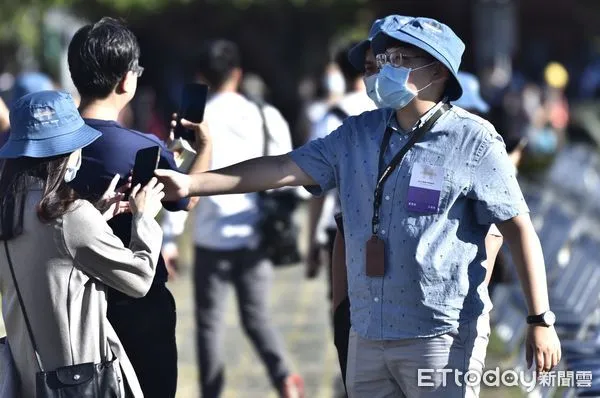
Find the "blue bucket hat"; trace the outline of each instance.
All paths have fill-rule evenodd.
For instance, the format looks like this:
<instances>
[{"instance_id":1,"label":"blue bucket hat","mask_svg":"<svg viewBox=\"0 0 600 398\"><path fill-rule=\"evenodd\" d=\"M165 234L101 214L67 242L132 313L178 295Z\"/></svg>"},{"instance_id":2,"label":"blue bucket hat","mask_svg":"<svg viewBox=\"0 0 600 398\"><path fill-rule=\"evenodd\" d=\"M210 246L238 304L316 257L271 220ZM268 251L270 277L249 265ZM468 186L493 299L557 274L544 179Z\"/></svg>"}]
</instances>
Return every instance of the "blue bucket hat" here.
<instances>
[{"instance_id":1,"label":"blue bucket hat","mask_svg":"<svg viewBox=\"0 0 600 398\"><path fill-rule=\"evenodd\" d=\"M398 21L398 27L395 29L383 29L372 39L372 46L375 53L380 54L384 52L389 44L391 39L412 45L423 50L440 62L450 71L452 78L449 83L446 93L450 100L457 100L462 94L462 89L457 76L465 46L459 37L448 26L430 18L418 17L404 17L404 21Z\"/></svg>"},{"instance_id":2,"label":"blue bucket hat","mask_svg":"<svg viewBox=\"0 0 600 398\"><path fill-rule=\"evenodd\" d=\"M20 75L16 78L12 90L12 95L11 104L15 103L20 98L30 93L54 89L53 84L49 77L44 74L37 72L28 72Z\"/></svg>"},{"instance_id":3,"label":"blue bucket hat","mask_svg":"<svg viewBox=\"0 0 600 398\"><path fill-rule=\"evenodd\" d=\"M10 109L10 118L11 132L7 142L0 149L0 158L14 158L23 157L44 158L71 153L90 144L101 136L100 132L86 125L80 115L70 94L58 91L43 91L29 94L16 101Z\"/></svg>"},{"instance_id":4,"label":"blue bucket hat","mask_svg":"<svg viewBox=\"0 0 600 398\"><path fill-rule=\"evenodd\" d=\"M394 30L398 28L398 24L411 19L412 18L398 15L391 15L384 18L378 19L373 23L368 34L368 38L355 45L348 53L348 57L350 62L355 69L364 73L364 64L366 52L370 48L372 39L380 32L386 30Z\"/></svg>"},{"instance_id":5,"label":"blue bucket hat","mask_svg":"<svg viewBox=\"0 0 600 398\"><path fill-rule=\"evenodd\" d=\"M465 72L458 72L458 79L463 90L463 95L458 100L454 101L454 104L467 110L474 110L481 113L487 113L489 110L489 106L483 99L480 94L480 86L479 81L475 75Z\"/></svg>"}]
</instances>

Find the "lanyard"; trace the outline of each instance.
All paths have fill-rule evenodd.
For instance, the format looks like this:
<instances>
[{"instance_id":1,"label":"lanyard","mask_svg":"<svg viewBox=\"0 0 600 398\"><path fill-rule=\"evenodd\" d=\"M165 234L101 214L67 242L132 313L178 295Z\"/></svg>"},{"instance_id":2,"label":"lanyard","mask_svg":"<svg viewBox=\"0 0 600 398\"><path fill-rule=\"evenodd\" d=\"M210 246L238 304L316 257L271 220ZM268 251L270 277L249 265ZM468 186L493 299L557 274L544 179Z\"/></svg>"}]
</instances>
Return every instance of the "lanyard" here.
<instances>
[{"instance_id":1,"label":"lanyard","mask_svg":"<svg viewBox=\"0 0 600 398\"><path fill-rule=\"evenodd\" d=\"M440 108L427 119L422 125L415 129L411 137L404 147L394 157L385 169L382 171L384 160L384 156L389 144L393 130L389 125L384 134L380 149L379 158L379 175L374 194L373 207L372 230L372 235L377 235L380 221L379 212L381 205L384 184L392 173L402 160L406 154L425 134L428 131L432 128L435 123L450 107L447 103L443 103Z\"/></svg>"}]
</instances>

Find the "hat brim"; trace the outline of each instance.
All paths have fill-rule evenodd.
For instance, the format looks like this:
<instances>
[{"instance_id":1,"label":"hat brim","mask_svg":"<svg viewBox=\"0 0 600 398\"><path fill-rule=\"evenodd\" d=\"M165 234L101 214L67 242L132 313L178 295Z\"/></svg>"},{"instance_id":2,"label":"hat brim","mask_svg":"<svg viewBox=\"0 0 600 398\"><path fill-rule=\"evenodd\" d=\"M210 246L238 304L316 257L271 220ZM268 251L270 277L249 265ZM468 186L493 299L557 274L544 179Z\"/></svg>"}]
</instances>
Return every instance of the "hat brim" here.
<instances>
[{"instance_id":1,"label":"hat brim","mask_svg":"<svg viewBox=\"0 0 600 398\"><path fill-rule=\"evenodd\" d=\"M348 53L348 58L353 67L358 71L363 72L365 71L365 66L364 68L366 53L372 43L368 40L363 40L350 49Z\"/></svg>"},{"instance_id":2,"label":"hat brim","mask_svg":"<svg viewBox=\"0 0 600 398\"><path fill-rule=\"evenodd\" d=\"M474 110L481 113L487 113L490 108L488 104L479 96L469 95L465 92L463 96L457 100L453 102L453 104L467 110Z\"/></svg>"},{"instance_id":3,"label":"hat brim","mask_svg":"<svg viewBox=\"0 0 600 398\"><path fill-rule=\"evenodd\" d=\"M410 35L400 31L389 32L383 31L375 36L372 42L373 49L376 54L379 54L385 51L386 47L390 41L390 39L412 45L426 52L443 64L447 68L451 75L445 93L450 101L456 100L462 96L463 90L458 79L457 74L458 71L453 70L449 62L443 55L430 45Z\"/></svg>"},{"instance_id":4,"label":"hat brim","mask_svg":"<svg viewBox=\"0 0 600 398\"><path fill-rule=\"evenodd\" d=\"M34 140L16 140L12 139L12 133L9 137L7 142L0 149L0 158L17 158L22 157L43 158L56 156L71 153L90 144L100 137L102 133L84 124L75 131L58 136L44 139Z\"/></svg>"}]
</instances>

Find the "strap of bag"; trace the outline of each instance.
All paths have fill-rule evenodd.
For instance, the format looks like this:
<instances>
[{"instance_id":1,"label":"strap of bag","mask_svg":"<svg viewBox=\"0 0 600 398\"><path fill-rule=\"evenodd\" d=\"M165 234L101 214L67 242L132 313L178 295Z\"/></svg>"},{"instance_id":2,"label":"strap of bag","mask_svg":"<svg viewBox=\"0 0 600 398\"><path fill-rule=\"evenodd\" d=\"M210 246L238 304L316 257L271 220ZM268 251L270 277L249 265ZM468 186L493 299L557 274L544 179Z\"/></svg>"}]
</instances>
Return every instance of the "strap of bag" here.
<instances>
[{"instance_id":1,"label":"strap of bag","mask_svg":"<svg viewBox=\"0 0 600 398\"><path fill-rule=\"evenodd\" d=\"M261 117L262 122L263 136L264 140L263 141L263 156L267 156L268 154L268 144L270 140L270 134L267 123L266 118L264 111L264 104L258 102L254 102L258 109Z\"/></svg>"},{"instance_id":2,"label":"strap of bag","mask_svg":"<svg viewBox=\"0 0 600 398\"><path fill-rule=\"evenodd\" d=\"M44 372L41 360L34 337L32 328L27 314L22 296L20 292L15 274L13 265L9 251L8 244L8 240L4 239L4 245L9 266L19 302L24 318L28 332L34 352L38 366L41 372ZM2 222L2 228L4 231L4 226Z\"/></svg>"},{"instance_id":3,"label":"strap of bag","mask_svg":"<svg viewBox=\"0 0 600 398\"><path fill-rule=\"evenodd\" d=\"M345 111L339 106L337 105L333 105L328 111L329 114L333 115L338 118L342 121L349 117L349 114Z\"/></svg>"}]
</instances>

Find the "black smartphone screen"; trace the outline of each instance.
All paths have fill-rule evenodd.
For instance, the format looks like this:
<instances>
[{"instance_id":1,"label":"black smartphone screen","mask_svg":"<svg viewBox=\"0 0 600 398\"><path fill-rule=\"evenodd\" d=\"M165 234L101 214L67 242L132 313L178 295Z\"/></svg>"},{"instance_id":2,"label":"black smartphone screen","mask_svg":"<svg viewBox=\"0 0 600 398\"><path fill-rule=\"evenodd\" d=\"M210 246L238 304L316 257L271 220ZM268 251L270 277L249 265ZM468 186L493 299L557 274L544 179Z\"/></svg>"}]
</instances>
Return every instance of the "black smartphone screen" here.
<instances>
[{"instance_id":1,"label":"black smartphone screen","mask_svg":"<svg viewBox=\"0 0 600 398\"><path fill-rule=\"evenodd\" d=\"M142 188L147 185L154 175L154 172L158 166L160 158L161 148L158 146L153 146L138 151L136 155L135 162L132 174L132 188L139 184L140 184Z\"/></svg>"},{"instance_id":2,"label":"black smartphone screen","mask_svg":"<svg viewBox=\"0 0 600 398\"><path fill-rule=\"evenodd\" d=\"M197 83L188 83L183 87L180 109L178 114L179 118L183 118L194 123L201 123L204 117L204 113L208 92L208 85ZM180 137L190 141L194 141L194 136L193 131L187 130L178 121L174 134L176 138Z\"/></svg>"}]
</instances>

